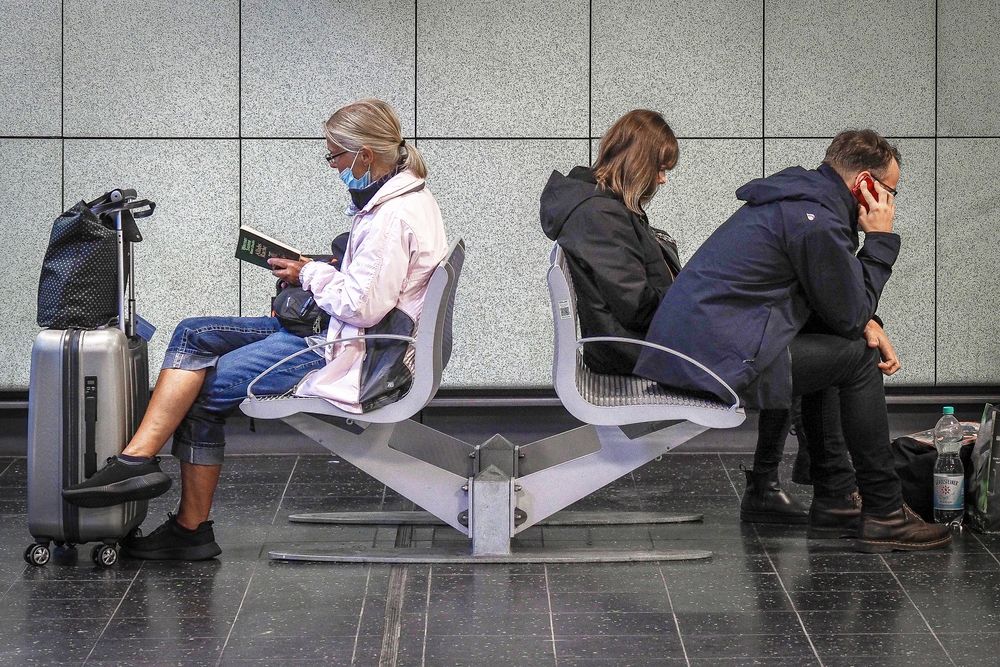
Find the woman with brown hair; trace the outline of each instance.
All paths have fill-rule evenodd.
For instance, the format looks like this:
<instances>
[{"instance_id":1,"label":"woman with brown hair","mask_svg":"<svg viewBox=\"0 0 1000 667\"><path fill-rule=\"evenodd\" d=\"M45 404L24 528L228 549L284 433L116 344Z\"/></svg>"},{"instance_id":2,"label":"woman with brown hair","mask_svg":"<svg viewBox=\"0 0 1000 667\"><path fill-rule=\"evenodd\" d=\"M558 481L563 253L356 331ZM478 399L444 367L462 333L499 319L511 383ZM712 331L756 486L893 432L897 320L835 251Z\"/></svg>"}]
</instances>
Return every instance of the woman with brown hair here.
<instances>
[{"instance_id":1,"label":"woman with brown hair","mask_svg":"<svg viewBox=\"0 0 1000 667\"><path fill-rule=\"evenodd\" d=\"M659 187L667 182L666 172L675 167L680 153L676 137L660 113L647 110L632 110L616 121L601 140L598 157L592 168L577 166L566 176L554 171L541 196L540 222L547 237L558 242L565 253L575 287L582 336L611 336L644 340L653 315L681 267L675 242L667 233L650 226L644 209ZM807 509L780 487L777 470L788 429L788 411L772 411L759 432L758 452L768 454L766 462L758 455L754 470L747 471L747 490L741 506L741 518L751 522L804 523L808 517ZM584 346L584 361L594 372L609 374L632 374L642 346L623 343L591 343Z\"/></svg>"},{"instance_id":2,"label":"woman with brown hair","mask_svg":"<svg viewBox=\"0 0 1000 667\"><path fill-rule=\"evenodd\" d=\"M540 221L546 236L559 243L565 253L575 287L582 336L613 336L643 339L657 307L680 268L676 245L668 234L650 226L645 209L659 187L667 182L666 173L676 165L680 151L675 135L660 113L647 110L633 110L616 121L601 140L597 159L592 168L577 166L565 176L554 170L541 196ZM597 373L631 374L641 346L622 343L594 343L584 346L584 362Z\"/></svg>"}]
</instances>

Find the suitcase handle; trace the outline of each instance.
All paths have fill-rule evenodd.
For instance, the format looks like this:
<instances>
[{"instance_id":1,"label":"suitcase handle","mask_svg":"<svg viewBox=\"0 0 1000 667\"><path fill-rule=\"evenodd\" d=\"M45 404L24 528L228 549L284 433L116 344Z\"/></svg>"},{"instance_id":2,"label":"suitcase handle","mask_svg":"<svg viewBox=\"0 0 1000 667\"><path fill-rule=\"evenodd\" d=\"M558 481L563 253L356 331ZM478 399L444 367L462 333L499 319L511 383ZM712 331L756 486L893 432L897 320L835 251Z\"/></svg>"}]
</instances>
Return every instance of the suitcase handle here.
<instances>
[{"instance_id":1,"label":"suitcase handle","mask_svg":"<svg viewBox=\"0 0 1000 667\"><path fill-rule=\"evenodd\" d=\"M134 218L142 218L151 216L154 212L156 204L148 199L123 202L110 202L91 207L91 211L96 214L101 216L127 210L131 212Z\"/></svg>"},{"instance_id":2,"label":"suitcase handle","mask_svg":"<svg viewBox=\"0 0 1000 667\"><path fill-rule=\"evenodd\" d=\"M96 438L96 430L98 395L98 381L96 376L85 376L84 381L84 409L85 431L84 478L89 478L97 471Z\"/></svg>"},{"instance_id":3,"label":"suitcase handle","mask_svg":"<svg viewBox=\"0 0 1000 667\"><path fill-rule=\"evenodd\" d=\"M85 202L89 209L99 204L110 202L119 202L125 200L136 199L137 193L135 189L127 188L118 188L102 195L89 202Z\"/></svg>"}]
</instances>

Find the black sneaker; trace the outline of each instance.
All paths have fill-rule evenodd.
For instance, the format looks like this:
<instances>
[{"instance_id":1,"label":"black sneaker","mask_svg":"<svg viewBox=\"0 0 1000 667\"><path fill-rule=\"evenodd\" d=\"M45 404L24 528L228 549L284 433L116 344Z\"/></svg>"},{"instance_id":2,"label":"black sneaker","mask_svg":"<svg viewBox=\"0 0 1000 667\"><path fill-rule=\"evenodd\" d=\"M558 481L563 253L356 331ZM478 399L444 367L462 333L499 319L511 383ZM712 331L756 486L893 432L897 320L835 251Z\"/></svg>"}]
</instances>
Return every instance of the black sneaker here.
<instances>
[{"instance_id":1,"label":"black sneaker","mask_svg":"<svg viewBox=\"0 0 1000 667\"><path fill-rule=\"evenodd\" d=\"M131 501L146 500L162 495L171 487L171 479L159 468L159 457L153 457L146 463L128 464L119 460L116 455L107 459L106 465L80 484L70 486L62 491L63 498L69 503L83 507L106 507Z\"/></svg>"},{"instance_id":2,"label":"black sneaker","mask_svg":"<svg viewBox=\"0 0 1000 667\"><path fill-rule=\"evenodd\" d=\"M122 544L122 555L133 558L152 560L178 560L193 561L211 559L221 554L221 549L215 540L211 521L202 522L194 531L186 529L178 524L175 515L168 513L168 520L146 536L127 538Z\"/></svg>"}]
</instances>

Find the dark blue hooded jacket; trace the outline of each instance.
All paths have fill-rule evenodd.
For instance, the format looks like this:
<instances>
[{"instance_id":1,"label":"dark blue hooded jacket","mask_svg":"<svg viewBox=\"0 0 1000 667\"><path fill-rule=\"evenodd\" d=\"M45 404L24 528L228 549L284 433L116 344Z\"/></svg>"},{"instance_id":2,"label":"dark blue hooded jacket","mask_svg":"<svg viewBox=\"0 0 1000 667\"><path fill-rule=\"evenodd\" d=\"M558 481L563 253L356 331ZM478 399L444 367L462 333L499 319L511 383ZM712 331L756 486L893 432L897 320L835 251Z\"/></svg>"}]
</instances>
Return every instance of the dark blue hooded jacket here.
<instances>
[{"instance_id":1,"label":"dark blue hooded jacket","mask_svg":"<svg viewBox=\"0 0 1000 667\"><path fill-rule=\"evenodd\" d=\"M900 237L893 233L867 233L865 243L857 255L857 204L845 183L832 168L825 164L814 170L793 167L742 186L736 196L746 203L710 236L680 273L654 315L646 340L684 353L706 365L726 381L752 407L782 408L790 405L792 395L789 344L810 317L819 318L830 333L853 339L859 338L874 313L900 248ZM710 392L724 399L728 394L711 377L679 358L646 347L635 366L635 374L681 389Z\"/></svg>"}]
</instances>

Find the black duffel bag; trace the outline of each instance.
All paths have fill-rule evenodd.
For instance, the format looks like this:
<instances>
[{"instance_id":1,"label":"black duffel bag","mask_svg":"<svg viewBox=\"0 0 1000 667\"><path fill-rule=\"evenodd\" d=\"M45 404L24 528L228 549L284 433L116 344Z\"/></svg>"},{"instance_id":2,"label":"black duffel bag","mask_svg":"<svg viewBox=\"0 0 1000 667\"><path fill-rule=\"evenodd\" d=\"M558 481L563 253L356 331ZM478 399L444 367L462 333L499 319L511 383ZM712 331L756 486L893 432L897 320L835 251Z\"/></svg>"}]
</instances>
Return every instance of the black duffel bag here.
<instances>
[{"instance_id":1,"label":"black duffel bag","mask_svg":"<svg viewBox=\"0 0 1000 667\"><path fill-rule=\"evenodd\" d=\"M55 328L94 328L114 321L118 313L118 245L115 219L118 212L123 212L122 221L125 253L130 244L142 240L133 219L151 215L156 205L146 200L128 201L136 196L134 190L114 190L90 202L80 201L54 220L48 245L42 264L37 301L37 322L39 326Z\"/></svg>"},{"instance_id":2,"label":"black duffel bag","mask_svg":"<svg viewBox=\"0 0 1000 667\"><path fill-rule=\"evenodd\" d=\"M896 471L900 479L903 499L905 503L926 521L934 522L933 510L934 482L933 470L937 459L937 449L933 446L909 436L903 436L892 441L891 446ZM959 453L965 472L965 488L969 489L969 481L972 470L971 458L974 441L961 445Z\"/></svg>"}]
</instances>

